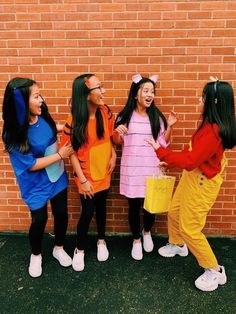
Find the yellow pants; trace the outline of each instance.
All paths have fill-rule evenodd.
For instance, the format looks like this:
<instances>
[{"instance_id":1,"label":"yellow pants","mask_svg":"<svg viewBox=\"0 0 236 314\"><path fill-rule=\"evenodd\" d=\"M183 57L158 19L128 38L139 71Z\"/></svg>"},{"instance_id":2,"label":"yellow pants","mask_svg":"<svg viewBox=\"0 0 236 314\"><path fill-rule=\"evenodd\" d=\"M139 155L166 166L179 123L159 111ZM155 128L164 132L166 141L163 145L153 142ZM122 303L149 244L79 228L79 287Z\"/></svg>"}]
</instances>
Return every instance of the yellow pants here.
<instances>
[{"instance_id":1,"label":"yellow pants","mask_svg":"<svg viewBox=\"0 0 236 314\"><path fill-rule=\"evenodd\" d=\"M172 200L171 207L168 214L168 223L169 243L180 245L186 243L190 251L196 258L200 266L204 268L214 268L218 263L216 258L205 236L202 232L206 222L206 218L209 211L213 205L216 199L223 181L223 175L222 175L226 162L224 158L222 165L222 171L213 178L209 179L198 169L189 172L184 170L183 173Z\"/></svg>"}]
</instances>

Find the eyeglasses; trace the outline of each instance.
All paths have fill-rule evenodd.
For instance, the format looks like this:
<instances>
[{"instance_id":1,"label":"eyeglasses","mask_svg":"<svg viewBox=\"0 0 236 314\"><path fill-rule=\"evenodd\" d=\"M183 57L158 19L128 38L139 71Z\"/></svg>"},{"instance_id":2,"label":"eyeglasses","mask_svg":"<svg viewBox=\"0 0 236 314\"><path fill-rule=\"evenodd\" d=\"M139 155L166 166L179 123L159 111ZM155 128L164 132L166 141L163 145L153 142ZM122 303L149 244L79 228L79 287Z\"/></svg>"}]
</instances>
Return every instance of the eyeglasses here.
<instances>
[{"instance_id":1,"label":"eyeglasses","mask_svg":"<svg viewBox=\"0 0 236 314\"><path fill-rule=\"evenodd\" d=\"M103 85L101 85L90 89L89 88L89 92L94 91L92 90L99 89L101 93L103 88L104 89Z\"/></svg>"}]
</instances>

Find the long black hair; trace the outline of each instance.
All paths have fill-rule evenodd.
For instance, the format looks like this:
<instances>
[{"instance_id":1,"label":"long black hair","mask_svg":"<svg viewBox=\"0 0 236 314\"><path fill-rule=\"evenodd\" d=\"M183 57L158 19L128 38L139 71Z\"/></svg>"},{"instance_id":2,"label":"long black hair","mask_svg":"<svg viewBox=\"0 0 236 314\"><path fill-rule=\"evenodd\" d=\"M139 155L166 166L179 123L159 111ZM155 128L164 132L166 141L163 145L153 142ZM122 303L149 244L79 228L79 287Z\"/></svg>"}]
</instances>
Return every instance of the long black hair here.
<instances>
[{"instance_id":1,"label":"long black hair","mask_svg":"<svg viewBox=\"0 0 236 314\"><path fill-rule=\"evenodd\" d=\"M79 76L74 79L72 87L71 111L72 115L72 127L71 125L72 132L71 137L72 137L71 141L73 147L76 151L88 142L88 135L87 126L89 119L89 106L87 98L90 92L88 81L88 79L95 75L91 73L87 73ZM96 122L96 134L99 139L104 136L104 123L102 115L100 110L98 106L95 114ZM108 110L110 112L109 107Z\"/></svg>"},{"instance_id":2,"label":"long black hair","mask_svg":"<svg viewBox=\"0 0 236 314\"><path fill-rule=\"evenodd\" d=\"M23 78L17 77L10 80L7 85L5 91L3 101L3 105L2 109L4 122L3 126L2 139L4 143L6 152L11 153L14 148L16 148L23 153L27 153L30 148L28 141L29 115L30 115L29 105L29 101L32 85L37 84L34 80L27 78ZM42 104L42 111L41 116L45 119L52 129L55 136L57 132L55 123L49 113L47 106L44 101Z\"/></svg>"},{"instance_id":3,"label":"long black hair","mask_svg":"<svg viewBox=\"0 0 236 314\"><path fill-rule=\"evenodd\" d=\"M223 146L226 149L232 149L236 144L236 119L235 115L234 94L232 87L228 82L222 81L217 80L216 82L211 82L207 83L203 89L202 97L204 105L202 115L202 121L198 129L199 131L204 124L207 120L210 124L216 123L219 128L219 134L222 140Z\"/></svg>"},{"instance_id":4,"label":"long black hair","mask_svg":"<svg viewBox=\"0 0 236 314\"><path fill-rule=\"evenodd\" d=\"M118 115L115 122L115 128L116 128L121 124L125 124L128 128L133 111L136 109L137 105L137 100L136 98L138 91L145 83L149 82L153 84L153 88L155 89L155 83L150 79L145 77L141 77L143 78L137 83L132 82L130 89L127 101L124 108L123 109ZM151 127L152 134L154 139L156 140L160 131L161 126L160 123L160 116L163 121L165 129L167 128L167 122L165 117L155 104L153 100L150 106L147 110L146 109L148 115Z\"/></svg>"}]
</instances>

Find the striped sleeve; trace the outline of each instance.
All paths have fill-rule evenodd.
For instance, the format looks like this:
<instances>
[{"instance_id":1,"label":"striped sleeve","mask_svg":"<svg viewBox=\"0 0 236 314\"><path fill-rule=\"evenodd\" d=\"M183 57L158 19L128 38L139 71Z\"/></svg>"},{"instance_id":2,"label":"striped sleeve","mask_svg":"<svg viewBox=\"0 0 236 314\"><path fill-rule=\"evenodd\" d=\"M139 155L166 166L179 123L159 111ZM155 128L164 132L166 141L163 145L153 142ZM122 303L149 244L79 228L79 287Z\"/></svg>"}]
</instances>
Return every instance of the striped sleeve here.
<instances>
[{"instance_id":1,"label":"striped sleeve","mask_svg":"<svg viewBox=\"0 0 236 314\"><path fill-rule=\"evenodd\" d=\"M73 116L69 115L64 125L61 138L61 146L65 144L67 142L71 142L72 128L72 117Z\"/></svg>"}]
</instances>

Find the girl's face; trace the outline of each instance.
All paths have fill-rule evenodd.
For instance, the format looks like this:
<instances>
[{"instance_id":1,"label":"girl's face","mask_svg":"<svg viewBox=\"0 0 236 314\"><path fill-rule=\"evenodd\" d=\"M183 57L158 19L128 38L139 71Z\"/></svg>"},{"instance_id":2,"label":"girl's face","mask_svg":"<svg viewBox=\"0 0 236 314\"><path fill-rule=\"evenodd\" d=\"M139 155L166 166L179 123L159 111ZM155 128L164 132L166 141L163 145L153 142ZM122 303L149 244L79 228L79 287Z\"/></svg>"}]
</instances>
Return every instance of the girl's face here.
<instances>
[{"instance_id":1,"label":"girl's face","mask_svg":"<svg viewBox=\"0 0 236 314\"><path fill-rule=\"evenodd\" d=\"M31 91L29 99L29 106L30 116L30 120L33 120L36 116L41 115L41 106L43 101L40 95L38 86L35 84L34 83L30 89Z\"/></svg>"},{"instance_id":2,"label":"girl's face","mask_svg":"<svg viewBox=\"0 0 236 314\"><path fill-rule=\"evenodd\" d=\"M95 76L91 76L93 77L89 78L89 84L90 92L88 96L88 101L91 106L95 106L104 105L103 99L104 97L105 90L102 84L99 79Z\"/></svg>"},{"instance_id":3,"label":"girl's face","mask_svg":"<svg viewBox=\"0 0 236 314\"><path fill-rule=\"evenodd\" d=\"M134 98L137 99L137 106L141 109L145 109L149 108L154 99L154 93L155 93L153 84L150 82L145 82L139 89L137 94L138 95Z\"/></svg>"}]
</instances>

